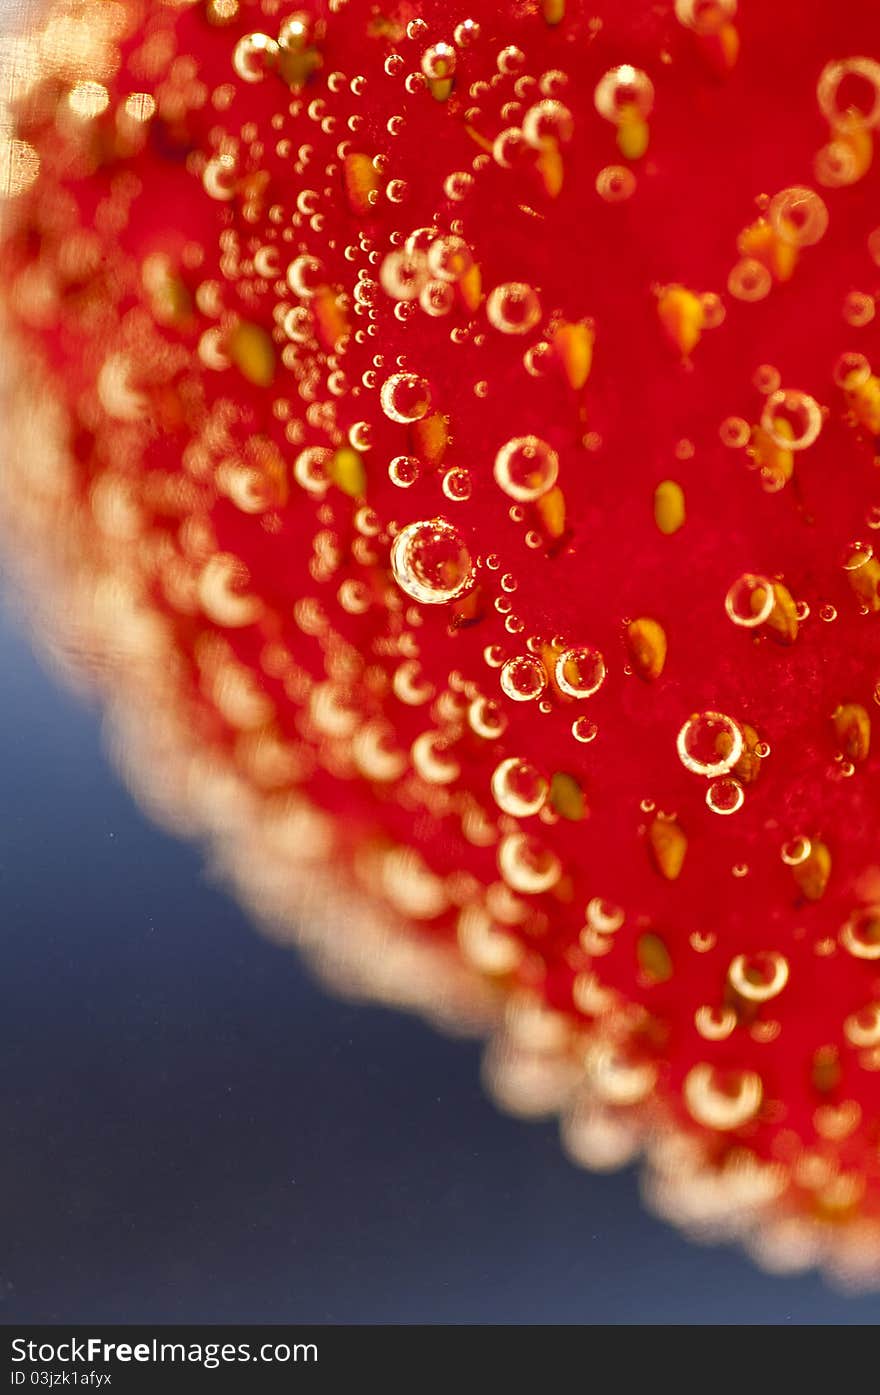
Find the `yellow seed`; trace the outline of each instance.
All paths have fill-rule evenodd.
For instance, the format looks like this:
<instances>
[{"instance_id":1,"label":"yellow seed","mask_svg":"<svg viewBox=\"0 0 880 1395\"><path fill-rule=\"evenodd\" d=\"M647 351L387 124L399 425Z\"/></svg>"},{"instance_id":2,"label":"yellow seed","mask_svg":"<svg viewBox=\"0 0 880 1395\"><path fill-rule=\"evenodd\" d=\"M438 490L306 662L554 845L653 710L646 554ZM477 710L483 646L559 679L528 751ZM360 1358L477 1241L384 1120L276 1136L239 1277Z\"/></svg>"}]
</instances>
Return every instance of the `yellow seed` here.
<instances>
[{"instance_id":1,"label":"yellow seed","mask_svg":"<svg viewBox=\"0 0 880 1395\"><path fill-rule=\"evenodd\" d=\"M275 377L276 357L274 346L270 337L261 327L251 323L242 321L233 329L228 342L228 354L231 361L236 365L247 380L258 387L269 387Z\"/></svg>"},{"instance_id":2,"label":"yellow seed","mask_svg":"<svg viewBox=\"0 0 880 1395\"><path fill-rule=\"evenodd\" d=\"M363 498L366 491L366 473L362 457L355 449L345 445L335 452L328 466L328 472L334 484L344 493L354 498Z\"/></svg>"},{"instance_id":3,"label":"yellow seed","mask_svg":"<svg viewBox=\"0 0 880 1395\"><path fill-rule=\"evenodd\" d=\"M348 323L338 295L330 286L322 286L316 292L311 303L311 307L318 335L324 347L333 351L348 329Z\"/></svg>"},{"instance_id":4,"label":"yellow seed","mask_svg":"<svg viewBox=\"0 0 880 1395\"><path fill-rule=\"evenodd\" d=\"M575 884L573 879L570 874L563 874L553 888L551 893L554 899L560 903L568 905L574 900L575 892Z\"/></svg>"},{"instance_id":5,"label":"yellow seed","mask_svg":"<svg viewBox=\"0 0 880 1395\"><path fill-rule=\"evenodd\" d=\"M870 716L865 708L859 704L847 703L839 706L834 713L832 719L835 736L845 757L856 764L867 759L870 750L871 724Z\"/></svg>"},{"instance_id":6,"label":"yellow seed","mask_svg":"<svg viewBox=\"0 0 880 1395\"><path fill-rule=\"evenodd\" d=\"M562 189L564 180L564 163L557 141L549 140L544 143L537 157L537 168L548 197L553 198L558 197Z\"/></svg>"},{"instance_id":7,"label":"yellow seed","mask_svg":"<svg viewBox=\"0 0 880 1395\"><path fill-rule=\"evenodd\" d=\"M345 189L349 204L353 212L362 216L368 213L374 201L371 197L379 191L379 173L375 167L372 158L367 154L355 152L345 156L343 162L343 177Z\"/></svg>"},{"instance_id":8,"label":"yellow seed","mask_svg":"<svg viewBox=\"0 0 880 1395\"><path fill-rule=\"evenodd\" d=\"M791 867L791 871L797 886L804 897L811 901L817 901L821 899L826 889L831 871L831 856L827 845L822 842L814 840L811 844L811 851L803 861Z\"/></svg>"},{"instance_id":9,"label":"yellow seed","mask_svg":"<svg viewBox=\"0 0 880 1395\"><path fill-rule=\"evenodd\" d=\"M449 442L449 436L445 419L440 413L433 413L410 425L410 432L415 454L428 465L437 466L442 462Z\"/></svg>"},{"instance_id":10,"label":"yellow seed","mask_svg":"<svg viewBox=\"0 0 880 1395\"><path fill-rule=\"evenodd\" d=\"M640 159L645 153L648 147L650 134L648 123L636 106L632 105L624 108L620 113L617 130L617 142L618 148L625 159L632 160Z\"/></svg>"},{"instance_id":11,"label":"yellow seed","mask_svg":"<svg viewBox=\"0 0 880 1395\"><path fill-rule=\"evenodd\" d=\"M819 1049L814 1053L811 1073L813 1086L821 1093L829 1093L835 1088L839 1081L841 1074L838 1049L830 1045Z\"/></svg>"},{"instance_id":12,"label":"yellow seed","mask_svg":"<svg viewBox=\"0 0 880 1395\"><path fill-rule=\"evenodd\" d=\"M760 738L756 730L750 724L742 723L741 728L743 744L743 749L741 757L733 768L732 773L743 785L753 784L759 776L762 762L760 757L756 753L756 747L760 742Z\"/></svg>"},{"instance_id":13,"label":"yellow seed","mask_svg":"<svg viewBox=\"0 0 880 1395\"><path fill-rule=\"evenodd\" d=\"M696 35L697 45L710 65L721 75L729 74L736 64L739 55L740 43L738 31L734 25L728 23L711 32Z\"/></svg>"},{"instance_id":14,"label":"yellow seed","mask_svg":"<svg viewBox=\"0 0 880 1395\"><path fill-rule=\"evenodd\" d=\"M762 426L755 426L751 433L749 448L749 453L766 476L786 483L791 479L794 469L794 453L789 449L779 446ZM786 439L793 439L794 433L791 424L782 418L776 418L773 427L775 434Z\"/></svg>"},{"instance_id":15,"label":"yellow seed","mask_svg":"<svg viewBox=\"0 0 880 1395\"><path fill-rule=\"evenodd\" d=\"M872 131L867 127L859 127L849 130L842 130L832 125L831 135L834 142L845 145L852 155L853 165L850 183L855 183L865 175L872 164L874 143Z\"/></svg>"},{"instance_id":16,"label":"yellow seed","mask_svg":"<svg viewBox=\"0 0 880 1395\"><path fill-rule=\"evenodd\" d=\"M654 495L654 516L658 529L665 535L671 535L681 529L686 519L686 508L684 490L675 480L664 480L656 489Z\"/></svg>"},{"instance_id":17,"label":"yellow seed","mask_svg":"<svg viewBox=\"0 0 880 1395\"><path fill-rule=\"evenodd\" d=\"M434 99L438 102L443 102L447 101L452 91L454 83L454 77L449 77L440 76L428 79L427 85Z\"/></svg>"},{"instance_id":18,"label":"yellow seed","mask_svg":"<svg viewBox=\"0 0 880 1395\"><path fill-rule=\"evenodd\" d=\"M785 586L778 582L773 584L774 605L765 623L773 639L782 644L792 644L796 638L798 633L798 623L796 605L790 593ZM756 593L753 603L759 606L763 604L764 592Z\"/></svg>"},{"instance_id":19,"label":"yellow seed","mask_svg":"<svg viewBox=\"0 0 880 1395\"><path fill-rule=\"evenodd\" d=\"M836 1175L824 1186L817 1190L811 1199L813 1212L820 1222L828 1222L837 1225L856 1220L860 1212L865 1183L862 1177L850 1172Z\"/></svg>"},{"instance_id":20,"label":"yellow seed","mask_svg":"<svg viewBox=\"0 0 880 1395\"><path fill-rule=\"evenodd\" d=\"M779 237L772 226L762 218L743 231L737 241L737 247L742 255L754 258L766 266L777 281L786 282L792 278L798 259L798 248L794 240L787 241Z\"/></svg>"},{"instance_id":21,"label":"yellow seed","mask_svg":"<svg viewBox=\"0 0 880 1395\"><path fill-rule=\"evenodd\" d=\"M856 597L872 612L880 611L880 562L875 558L868 558L866 554L860 554L857 550L848 557L849 568L846 572L847 579ZM867 558L859 565L854 565L862 555Z\"/></svg>"},{"instance_id":22,"label":"yellow seed","mask_svg":"<svg viewBox=\"0 0 880 1395\"><path fill-rule=\"evenodd\" d=\"M575 391L580 391L588 380L592 366L594 339L594 332L588 325L581 323L562 323L553 334L552 343L570 387Z\"/></svg>"},{"instance_id":23,"label":"yellow seed","mask_svg":"<svg viewBox=\"0 0 880 1395\"><path fill-rule=\"evenodd\" d=\"M658 300L658 314L663 327L674 346L687 358L699 341L705 318L705 311L701 300L695 293L680 285L672 285L663 291Z\"/></svg>"},{"instance_id":24,"label":"yellow seed","mask_svg":"<svg viewBox=\"0 0 880 1395\"><path fill-rule=\"evenodd\" d=\"M474 314L482 301L482 279L481 270L478 264L474 262L457 283L459 292L467 310Z\"/></svg>"},{"instance_id":25,"label":"yellow seed","mask_svg":"<svg viewBox=\"0 0 880 1395\"><path fill-rule=\"evenodd\" d=\"M669 881L677 880L682 870L688 846L688 839L682 828L675 820L656 817L648 828L648 841L655 865L660 874Z\"/></svg>"},{"instance_id":26,"label":"yellow seed","mask_svg":"<svg viewBox=\"0 0 880 1395\"><path fill-rule=\"evenodd\" d=\"M452 604L450 608L450 617L452 626L457 629L465 627L482 618L485 611L484 595L480 588L476 587L466 595Z\"/></svg>"},{"instance_id":27,"label":"yellow seed","mask_svg":"<svg viewBox=\"0 0 880 1395\"><path fill-rule=\"evenodd\" d=\"M867 431L874 435L880 434L880 378L872 374L866 381L855 388L846 390L847 403L860 425Z\"/></svg>"},{"instance_id":28,"label":"yellow seed","mask_svg":"<svg viewBox=\"0 0 880 1395\"><path fill-rule=\"evenodd\" d=\"M549 25L554 26L560 23L563 19L565 15L565 0L542 0L542 11L545 22Z\"/></svg>"},{"instance_id":29,"label":"yellow seed","mask_svg":"<svg viewBox=\"0 0 880 1395\"><path fill-rule=\"evenodd\" d=\"M186 285L175 276L167 275L157 279L155 285L146 288L152 292L151 298L153 313L160 323L181 326L191 319L192 311L192 300Z\"/></svg>"},{"instance_id":30,"label":"yellow seed","mask_svg":"<svg viewBox=\"0 0 880 1395\"><path fill-rule=\"evenodd\" d=\"M560 816L571 821L581 821L587 816L588 811L583 790L576 778L566 772L556 771L551 778L549 798L551 805Z\"/></svg>"},{"instance_id":31,"label":"yellow seed","mask_svg":"<svg viewBox=\"0 0 880 1395\"><path fill-rule=\"evenodd\" d=\"M319 50L315 46L309 45L300 48L284 47L279 49L277 63L280 74L290 87L297 89L305 86L315 71L322 66L322 58Z\"/></svg>"},{"instance_id":32,"label":"yellow seed","mask_svg":"<svg viewBox=\"0 0 880 1395\"><path fill-rule=\"evenodd\" d=\"M560 538L565 531L566 515L566 510L564 497L560 488L556 486L536 501L535 507L541 519L545 532L554 540Z\"/></svg>"},{"instance_id":33,"label":"yellow seed","mask_svg":"<svg viewBox=\"0 0 880 1395\"><path fill-rule=\"evenodd\" d=\"M652 681L660 677L665 665L667 654L667 638L663 627L655 620L649 617L640 617L630 622L626 630L626 645L635 671L643 680Z\"/></svg>"},{"instance_id":34,"label":"yellow seed","mask_svg":"<svg viewBox=\"0 0 880 1395\"><path fill-rule=\"evenodd\" d=\"M671 956L663 939L654 933L647 933L640 936L636 945L638 965L643 975L656 983L667 982L673 975L673 966Z\"/></svg>"}]
</instances>

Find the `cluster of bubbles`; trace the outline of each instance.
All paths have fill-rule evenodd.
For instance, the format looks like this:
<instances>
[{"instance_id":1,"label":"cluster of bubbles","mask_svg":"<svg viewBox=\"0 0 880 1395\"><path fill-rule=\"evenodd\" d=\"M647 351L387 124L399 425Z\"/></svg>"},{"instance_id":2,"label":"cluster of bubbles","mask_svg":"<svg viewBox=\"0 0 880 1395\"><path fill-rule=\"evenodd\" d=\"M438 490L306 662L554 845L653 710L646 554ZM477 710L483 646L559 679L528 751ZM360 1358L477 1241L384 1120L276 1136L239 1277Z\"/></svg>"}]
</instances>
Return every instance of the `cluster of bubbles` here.
<instances>
[{"instance_id":1,"label":"cluster of bubbles","mask_svg":"<svg viewBox=\"0 0 880 1395\"><path fill-rule=\"evenodd\" d=\"M818 151L813 169L819 183L827 187L842 187L856 182L865 171L856 153L853 138L880 125L880 63L867 57L853 57L828 63L820 75L817 87L817 98L820 109L829 124L831 139Z\"/></svg>"},{"instance_id":2,"label":"cluster of bubbles","mask_svg":"<svg viewBox=\"0 0 880 1395\"><path fill-rule=\"evenodd\" d=\"M396 302L395 313L398 318L405 318L413 306L418 305L428 317L437 318L450 313L455 303L455 287L468 274L474 262L473 253L467 242L458 233L441 234L436 226L415 229L406 239L403 246L395 248L384 257L379 268L379 283L389 298Z\"/></svg>"}]
</instances>

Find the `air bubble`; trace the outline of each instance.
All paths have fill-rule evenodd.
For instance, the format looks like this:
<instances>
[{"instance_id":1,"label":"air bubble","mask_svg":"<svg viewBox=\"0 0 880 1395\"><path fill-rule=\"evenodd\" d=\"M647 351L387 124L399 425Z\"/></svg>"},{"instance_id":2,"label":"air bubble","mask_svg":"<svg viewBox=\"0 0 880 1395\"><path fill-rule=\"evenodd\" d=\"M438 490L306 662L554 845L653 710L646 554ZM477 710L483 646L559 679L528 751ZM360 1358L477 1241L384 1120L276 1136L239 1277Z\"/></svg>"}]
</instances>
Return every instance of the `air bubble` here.
<instances>
[{"instance_id":1,"label":"air bubble","mask_svg":"<svg viewBox=\"0 0 880 1395\"><path fill-rule=\"evenodd\" d=\"M389 253L384 259L380 268L379 277L382 287L391 298L401 302L416 300L428 277L426 257L423 252L408 249Z\"/></svg>"},{"instance_id":2,"label":"air bubble","mask_svg":"<svg viewBox=\"0 0 880 1395\"><path fill-rule=\"evenodd\" d=\"M456 600L471 588L474 578L474 569L470 555L458 530L442 517L430 520L414 522L403 529L394 540L391 551L391 566L396 581L403 591L413 599L423 604L442 604Z\"/></svg>"},{"instance_id":3,"label":"air bubble","mask_svg":"<svg viewBox=\"0 0 880 1395\"><path fill-rule=\"evenodd\" d=\"M851 915L840 931L840 939L843 946L852 956L865 960L880 960L880 905L870 905L859 908Z\"/></svg>"},{"instance_id":4,"label":"air bubble","mask_svg":"<svg viewBox=\"0 0 880 1395\"><path fill-rule=\"evenodd\" d=\"M517 156L521 152L525 145L523 134L519 128L512 127L502 130L493 143L492 152L494 160L503 168L512 168Z\"/></svg>"},{"instance_id":5,"label":"air bubble","mask_svg":"<svg viewBox=\"0 0 880 1395\"><path fill-rule=\"evenodd\" d=\"M763 364L756 369L752 380L755 387L761 394L768 395L774 392L781 386L781 375L775 365Z\"/></svg>"},{"instance_id":6,"label":"air bubble","mask_svg":"<svg viewBox=\"0 0 880 1395\"><path fill-rule=\"evenodd\" d=\"M595 186L598 193L603 200L609 203L617 203L625 201L631 197L635 191L637 183L635 174L627 166L615 165L605 167L597 174Z\"/></svg>"},{"instance_id":7,"label":"air bubble","mask_svg":"<svg viewBox=\"0 0 880 1395\"><path fill-rule=\"evenodd\" d=\"M311 447L300 452L295 461L293 470L294 478L299 485L309 493L320 496L326 493L330 485L329 466L333 453L329 449L320 447Z\"/></svg>"},{"instance_id":8,"label":"air bubble","mask_svg":"<svg viewBox=\"0 0 880 1395\"><path fill-rule=\"evenodd\" d=\"M395 423L406 424L422 419L430 409L431 403L430 389L424 378L412 373L397 373L388 378L383 384L380 390L380 400L383 411L388 418Z\"/></svg>"},{"instance_id":9,"label":"air bubble","mask_svg":"<svg viewBox=\"0 0 880 1395\"><path fill-rule=\"evenodd\" d=\"M736 449L741 449L748 445L751 435L751 430L747 421L740 417L728 417L721 424L719 431L720 438L723 444L729 448Z\"/></svg>"},{"instance_id":10,"label":"air bubble","mask_svg":"<svg viewBox=\"0 0 880 1395\"><path fill-rule=\"evenodd\" d=\"M852 145L845 139L834 139L825 144L817 153L814 160L814 173L818 183L827 188L842 188L857 182L861 172L858 159Z\"/></svg>"},{"instance_id":11,"label":"air bubble","mask_svg":"<svg viewBox=\"0 0 880 1395\"><path fill-rule=\"evenodd\" d=\"M516 833L503 838L498 848L498 864L502 877L513 890L525 894L539 894L549 891L559 880L562 870L560 860L538 840L523 833Z\"/></svg>"},{"instance_id":12,"label":"air bubble","mask_svg":"<svg viewBox=\"0 0 880 1395\"><path fill-rule=\"evenodd\" d=\"M706 711L691 715L681 728L676 741L678 755L685 768L693 773L711 778L727 774L738 762L743 753L743 737L741 728L733 719L720 712Z\"/></svg>"},{"instance_id":13,"label":"air bubble","mask_svg":"<svg viewBox=\"0 0 880 1395\"><path fill-rule=\"evenodd\" d=\"M487 316L491 324L502 333L516 335L528 333L541 319L541 307L536 293L528 284L520 282L511 282L497 286L489 295L487 303Z\"/></svg>"},{"instance_id":14,"label":"air bubble","mask_svg":"<svg viewBox=\"0 0 880 1395\"><path fill-rule=\"evenodd\" d=\"M799 390L780 389L770 395L765 404L760 423L773 443L781 449L795 451L804 450L814 443L822 429L822 410L814 398ZM779 430L779 421L786 423L788 431Z\"/></svg>"},{"instance_id":15,"label":"air bubble","mask_svg":"<svg viewBox=\"0 0 880 1395\"><path fill-rule=\"evenodd\" d=\"M810 856L812 849L812 844L809 838L800 836L786 842L781 848L780 855L783 862L789 866L796 866L805 862Z\"/></svg>"},{"instance_id":16,"label":"air bubble","mask_svg":"<svg viewBox=\"0 0 880 1395\"><path fill-rule=\"evenodd\" d=\"M821 111L836 132L854 131L873 127L880 123L880 63L865 57L855 57L830 63L822 70L817 87L817 97Z\"/></svg>"},{"instance_id":17,"label":"air bubble","mask_svg":"<svg viewBox=\"0 0 880 1395\"><path fill-rule=\"evenodd\" d=\"M461 48L467 48L476 43L479 39L481 31L479 23L469 18L456 25L453 36L455 43Z\"/></svg>"},{"instance_id":18,"label":"air bubble","mask_svg":"<svg viewBox=\"0 0 880 1395\"><path fill-rule=\"evenodd\" d=\"M555 662L555 680L561 691L570 697L583 698L592 696L601 688L606 676L606 666L602 654L596 649L590 646L580 646L566 649Z\"/></svg>"},{"instance_id":19,"label":"air bubble","mask_svg":"<svg viewBox=\"0 0 880 1395\"><path fill-rule=\"evenodd\" d=\"M452 310L454 303L454 290L450 283L440 280L429 280L422 288L418 296L420 308L429 316L437 318L447 314Z\"/></svg>"},{"instance_id":20,"label":"air bubble","mask_svg":"<svg viewBox=\"0 0 880 1395\"><path fill-rule=\"evenodd\" d=\"M841 568L848 572L854 572L859 570L870 562L873 556L873 548L871 544L863 541L854 541L847 544L842 553L841 560Z\"/></svg>"},{"instance_id":21,"label":"air bubble","mask_svg":"<svg viewBox=\"0 0 880 1395\"><path fill-rule=\"evenodd\" d=\"M617 123L633 107L643 119L650 114L654 103L654 87L648 75L643 71L627 63L609 70L595 87L594 100L597 111L607 120Z\"/></svg>"},{"instance_id":22,"label":"air bubble","mask_svg":"<svg viewBox=\"0 0 880 1395\"><path fill-rule=\"evenodd\" d=\"M582 716L574 720L571 728L572 734L577 741L583 744L588 744L594 740L598 733L598 727L596 723L587 717Z\"/></svg>"},{"instance_id":23,"label":"air bubble","mask_svg":"<svg viewBox=\"0 0 880 1395\"><path fill-rule=\"evenodd\" d=\"M441 487L445 496L455 502L463 502L471 497L472 485L470 473L465 469L456 467L449 470L443 478Z\"/></svg>"},{"instance_id":24,"label":"air bubble","mask_svg":"<svg viewBox=\"0 0 880 1395\"><path fill-rule=\"evenodd\" d=\"M747 302L754 302L764 299L769 294L772 284L772 276L765 265L753 258L742 258L733 268L728 277L727 286L731 295L740 300Z\"/></svg>"},{"instance_id":25,"label":"air bubble","mask_svg":"<svg viewBox=\"0 0 880 1395\"><path fill-rule=\"evenodd\" d=\"M321 285L324 278L324 270L319 260L313 256L303 255L296 258L289 266L287 270L287 282L291 290L301 298L306 299L313 297Z\"/></svg>"},{"instance_id":26,"label":"air bubble","mask_svg":"<svg viewBox=\"0 0 880 1395\"><path fill-rule=\"evenodd\" d=\"M538 149L543 149L552 143L565 143L570 140L573 132L573 119L571 111L558 101L548 99L534 105L527 110L522 120L522 134L527 143Z\"/></svg>"},{"instance_id":27,"label":"air bubble","mask_svg":"<svg viewBox=\"0 0 880 1395\"><path fill-rule=\"evenodd\" d=\"M593 897L586 906L586 919L591 929L600 934L614 934L623 926L626 916L623 907L602 898Z\"/></svg>"},{"instance_id":28,"label":"air bubble","mask_svg":"<svg viewBox=\"0 0 880 1395\"><path fill-rule=\"evenodd\" d=\"M709 809L718 814L729 815L738 811L743 805L745 798L744 790L740 782L732 777L724 777L719 779L713 780L706 793L706 802Z\"/></svg>"},{"instance_id":29,"label":"air bubble","mask_svg":"<svg viewBox=\"0 0 880 1395\"><path fill-rule=\"evenodd\" d=\"M446 42L439 42L426 49L422 55L420 65L422 72L429 82L436 82L449 81L454 75L457 63L457 56L453 47Z\"/></svg>"},{"instance_id":30,"label":"air bubble","mask_svg":"<svg viewBox=\"0 0 880 1395\"><path fill-rule=\"evenodd\" d=\"M815 245L824 235L828 224L828 213L825 203L815 191L807 187L793 186L780 192L773 197L768 208L768 218L773 229L781 240L799 247Z\"/></svg>"},{"instance_id":31,"label":"air bubble","mask_svg":"<svg viewBox=\"0 0 880 1395\"><path fill-rule=\"evenodd\" d=\"M445 196L453 202L459 202L465 199L473 187L474 181L473 176L466 171L454 171L444 180L443 189Z\"/></svg>"},{"instance_id":32,"label":"air bubble","mask_svg":"<svg viewBox=\"0 0 880 1395\"><path fill-rule=\"evenodd\" d=\"M523 366L531 377L542 377L546 375L555 359L551 345L545 341L541 341L527 348L523 356Z\"/></svg>"},{"instance_id":33,"label":"air bubble","mask_svg":"<svg viewBox=\"0 0 880 1395\"><path fill-rule=\"evenodd\" d=\"M459 280L469 271L473 264L473 255L466 241L462 237L449 235L437 238L430 244L427 254L428 269L431 276L442 281L454 282Z\"/></svg>"},{"instance_id":34,"label":"air bubble","mask_svg":"<svg viewBox=\"0 0 880 1395\"><path fill-rule=\"evenodd\" d=\"M847 391L853 391L867 383L871 376L871 366L867 358L859 352L847 352L840 355L833 368L833 378L836 385Z\"/></svg>"},{"instance_id":35,"label":"air bubble","mask_svg":"<svg viewBox=\"0 0 880 1395\"><path fill-rule=\"evenodd\" d=\"M504 663L500 675L501 687L506 696L517 702L533 701L541 695L546 687L547 677L543 664L536 657L526 655L513 658Z\"/></svg>"},{"instance_id":36,"label":"air bubble","mask_svg":"<svg viewBox=\"0 0 880 1395\"><path fill-rule=\"evenodd\" d=\"M278 59L279 43L264 33L252 33L242 37L234 48L232 63L235 73L246 83L256 83L262 81L268 68Z\"/></svg>"},{"instance_id":37,"label":"air bubble","mask_svg":"<svg viewBox=\"0 0 880 1395\"><path fill-rule=\"evenodd\" d=\"M507 726L507 719L498 703L481 695L472 701L468 709L468 722L475 734L487 740L496 740L502 736Z\"/></svg>"},{"instance_id":38,"label":"air bubble","mask_svg":"<svg viewBox=\"0 0 880 1395\"><path fill-rule=\"evenodd\" d=\"M420 475L420 464L416 458L404 456L398 456L391 461L388 467L388 475L393 484L401 488L408 488L416 482Z\"/></svg>"},{"instance_id":39,"label":"air bubble","mask_svg":"<svg viewBox=\"0 0 880 1395\"><path fill-rule=\"evenodd\" d=\"M538 813L545 803L548 792L548 781L534 765L527 761L515 757L503 760L496 768L492 776L491 787L495 801L502 812L518 818L528 817Z\"/></svg>"},{"instance_id":40,"label":"air bubble","mask_svg":"<svg viewBox=\"0 0 880 1395\"><path fill-rule=\"evenodd\" d=\"M855 328L863 327L868 324L874 319L876 311L876 303L872 295L864 292L852 291L845 297L843 307L843 317L846 323Z\"/></svg>"},{"instance_id":41,"label":"air bubble","mask_svg":"<svg viewBox=\"0 0 880 1395\"><path fill-rule=\"evenodd\" d=\"M497 56L497 66L499 73L506 75L512 75L522 70L526 61L524 53L515 46L511 45L502 49Z\"/></svg>"},{"instance_id":42,"label":"air bubble","mask_svg":"<svg viewBox=\"0 0 880 1395\"><path fill-rule=\"evenodd\" d=\"M494 466L494 478L505 494L519 502L531 502L543 496L555 485L559 471L559 460L555 451L544 440L532 435L510 439L497 453Z\"/></svg>"},{"instance_id":43,"label":"air bubble","mask_svg":"<svg viewBox=\"0 0 880 1395\"><path fill-rule=\"evenodd\" d=\"M775 602L773 582L765 576L745 572L730 587L725 598L725 609L729 617L735 624L744 628L756 628L766 622L773 610Z\"/></svg>"}]
</instances>

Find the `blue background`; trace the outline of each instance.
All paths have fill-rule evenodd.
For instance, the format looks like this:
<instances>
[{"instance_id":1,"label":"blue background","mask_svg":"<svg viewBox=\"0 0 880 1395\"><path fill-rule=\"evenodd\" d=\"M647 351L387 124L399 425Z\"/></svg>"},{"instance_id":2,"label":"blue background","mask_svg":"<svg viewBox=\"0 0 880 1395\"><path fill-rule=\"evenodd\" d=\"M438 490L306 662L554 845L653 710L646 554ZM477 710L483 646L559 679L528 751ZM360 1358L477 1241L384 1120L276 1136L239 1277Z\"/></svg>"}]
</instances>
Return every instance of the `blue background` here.
<instances>
[{"instance_id":1,"label":"blue background","mask_svg":"<svg viewBox=\"0 0 880 1395\"><path fill-rule=\"evenodd\" d=\"M5 951L0 993L2 1031L0 1190L0 1321L267 1322L857 1323L877 1320L880 1296L844 1297L815 1276L784 1280L763 1275L734 1250L696 1248L642 1210L632 1169L611 1177L590 1176L565 1162L553 1127L504 1119L480 1092L478 1045L442 1038L414 1018L333 1001L317 987L294 955L263 940L228 896L206 878L200 850L172 840L147 822L111 770L102 748L99 718L43 674L20 631L0 614L0 919Z\"/></svg>"}]
</instances>

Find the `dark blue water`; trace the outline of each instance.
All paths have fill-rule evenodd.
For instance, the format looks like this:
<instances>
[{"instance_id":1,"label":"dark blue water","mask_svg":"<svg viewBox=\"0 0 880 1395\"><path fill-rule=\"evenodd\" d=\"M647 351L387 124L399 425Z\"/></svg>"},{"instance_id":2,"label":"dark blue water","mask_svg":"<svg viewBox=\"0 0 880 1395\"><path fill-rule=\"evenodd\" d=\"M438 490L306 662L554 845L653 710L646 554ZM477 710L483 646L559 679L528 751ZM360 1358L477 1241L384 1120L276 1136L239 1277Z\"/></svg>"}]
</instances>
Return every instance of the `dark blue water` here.
<instances>
[{"instance_id":1,"label":"dark blue water","mask_svg":"<svg viewBox=\"0 0 880 1395\"><path fill-rule=\"evenodd\" d=\"M36 664L21 633L0 617L0 923L5 953L0 985L3 1069L0 1078L0 1321L415 1322L866 1322L880 1317L880 1297L845 1298L816 1278L773 1279L733 1251L695 1248L641 1210L632 1171L608 1179L579 1172L564 1161L552 1128L502 1118L480 1092L477 1045L446 1040L411 1018L333 1001L315 986L293 955L262 940L233 902L206 878L199 850L173 841L148 823L121 786L103 754L97 715L54 686Z\"/></svg>"}]
</instances>

